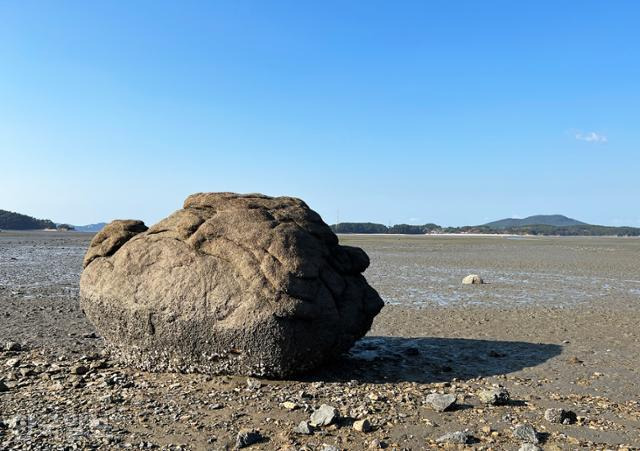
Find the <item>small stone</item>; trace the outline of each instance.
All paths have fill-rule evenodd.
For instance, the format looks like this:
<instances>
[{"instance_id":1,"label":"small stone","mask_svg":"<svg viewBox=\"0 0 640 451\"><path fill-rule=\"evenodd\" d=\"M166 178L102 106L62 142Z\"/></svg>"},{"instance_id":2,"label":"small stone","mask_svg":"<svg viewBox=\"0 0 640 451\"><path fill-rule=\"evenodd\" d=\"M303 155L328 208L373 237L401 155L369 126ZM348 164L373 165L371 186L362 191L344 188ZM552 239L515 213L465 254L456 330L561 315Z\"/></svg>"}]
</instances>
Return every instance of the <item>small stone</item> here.
<instances>
[{"instance_id":1,"label":"small stone","mask_svg":"<svg viewBox=\"0 0 640 451\"><path fill-rule=\"evenodd\" d=\"M48 390L53 392L58 391L60 391L64 389L64 386L59 382L55 382L47 388Z\"/></svg>"},{"instance_id":2,"label":"small stone","mask_svg":"<svg viewBox=\"0 0 640 451\"><path fill-rule=\"evenodd\" d=\"M454 431L456 432L451 432L444 435L436 439L437 444L438 443L464 444L466 444L470 441L471 437L468 431Z\"/></svg>"},{"instance_id":3,"label":"small stone","mask_svg":"<svg viewBox=\"0 0 640 451\"><path fill-rule=\"evenodd\" d=\"M313 431L311 427L307 421L302 421L293 429L294 433L304 435L311 435Z\"/></svg>"},{"instance_id":4,"label":"small stone","mask_svg":"<svg viewBox=\"0 0 640 451\"><path fill-rule=\"evenodd\" d=\"M78 375L82 375L86 374L89 370L89 368L83 365L76 365L71 368L71 373L74 374Z\"/></svg>"},{"instance_id":5,"label":"small stone","mask_svg":"<svg viewBox=\"0 0 640 451\"><path fill-rule=\"evenodd\" d=\"M492 430L490 426L483 426L481 429L482 432L487 435L491 434Z\"/></svg>"},{"instance_id":6,"label":"small stone","mask_svg":"<svg viewBox=\"0 0 640 451\"><path fill-rule=\"evenodd\" d=\"M510 395L507 389L503 387L496 387L489 389L480 391L478 394L479 399L485 404L496 405L504 405L508 403L510 399Z\"/></svg>"},{"instance_id":7,"label":"small stone","mask_svg":"<svg viewBox=\"0 0 640 451\"><path fill-rule=\"evenodd\" d=\"M7 341L4 345L4 350L10 352L17 352L21 351L22 347L19 343L11 341Z\"/></svg>"},{"instance_id":8,"label":"small stone","mask_svg":"<svg viewBox=\"0 0 640 451\"><path fill-rule=\"evenodd\" d=\"M236 442L236 448L238 449L247 447L257 443L263 440L262 435L258 431L250 429L244 429L237 433Z\"/></svg>"},{"instance_id":9,"label":"small stone","mask_svg":"<svg viewBox=\"0 0 640 451\"><path fill-rule=\"evenodd\" d=\"M581 442L578 438L571 436L567 437L567 439L570 444L576 445L580 445L581 443Z\"/></svg>"},{"instance_id":10,"label":"small stone","mask_svg":"<svg viewBox=\"0 0 640 451\"><path fill-rule=\"evenodd\" d=\"M368 419L363 419L361 420L355 421L353 424L353 429L359 432L365 432L363 433L369 432L372 430L371 425Z\"/></svg>"},{"instance_id":11,"label":"small stone","mask_svg":"<svg viewBox=\"0 0 640 451\"><path fill-rule=\"evenodd\" d=\"M8 428L13 429L17 429L28 424L28 422L27 418L23 415L15 415L15 416L11 418L5 422Z\"/></svg>"},{"instance_id":12,"label":"small stone","mask_svg":"<svg viewBox=\"0 0 640 451\"><path fill-rule=\"evenodd\" d=\"M565 410L560 408L550 408L545 411L544 416L546 420L552 423L561 424L572 424L576 422L577 418L576 414L572 411Z\"/></svg>"},{"instance_id":13,"label":"small stone","mask_svg":"<svg viewBox=\"0 0 640 451\"><path fill-rule=\"evenodd\" d=\"M283 407L288 410L294 410L298 407L296 403L290 401L286 401L281 404L282 406Z\"/></svg>"},{"instance_id":14,"label":"small stone","mask_svg":"<svg viewBox=\"0 0 640 451\"><path fill-rule=\"evenodd\" d=\"M322 444L320 450L321 451L341 451L336 446L327 444Z\"/></svg>"},{"instance_id":15,"label":"small stone","mask_svg":"<svg viewBox=\"0 0 640 451\"><path fill-rule=\"evenodd\" d=\"M315 410L312 414L310 418L310 424L313 426L327 426L331 424L339 417L339 413L336 408L325 404L322 404L319 409Z\"/></svg>"},{"instance_id":16,"label":"small stone","mask_svg":"<svg viewBox=\"0 0 640 451\"><path fill-rule=\"evenodd\" d=\"M108 365L106 361L102 360L99 360L92 362L89 367L90 369L95 370L104 369L108 367Z\"/></svg>"},{"instance_id":17,"label":"small stone","mask_svg":"<svg viewBox=\"0 0 640 451\"><path fill-rule=\"evenodd\" d=\"M426 403L430 405L432 408L438 412L443 412L454 407L456 403L456 396L452 394L441 394L433 393L428 395L425 399Z\"/></svg>"},{"instance_id":18,"label":"small stone","mask_svg":"<svg viewBox=\"0 0 640 451\"><path fill-rule=\"evenodd\" d=\"M521 441L525 443L538 444L539 442L538 435L535 429L529 424L521 424L516 426L513 432L514 437Z\"/></svg>"},{"instance_id":19,"label":"small stone","mask_svg":"<svg viewBox=\"0 0 640 451\"><path fill-rule=\"evenodd\" d=\"M5 364L6 367L13 368L17 367L20 363L20 359L18 358L11 358L6 361Z\"/></svg>"},{"instance_id":20,"label":"small stone","mask_svg":"<svg viewBox=\"0 0 640 451\"><path fill-rule=\"evenodd\" d=\"M475 274L471 274L463 278L462 283L464 285L480 284L484 284L483 280L479 275Z\"/></svg>"},{"instance_id":21,"label":"small stone","mask_svg":"<svg viewBox=\"0 0 640 451\"><path fill-rule=\"evenodd\" d=\"M249 389L254 390L260 389L262 387L262 383L258 380L253 378L247 378L246 382Z\"/></svg>"},{"instance_id":22,"label":"small stone","mask_svg":"<svg viewBox=\"0 0 640 451\"><path fill-rule=\"evenodd\" d=\"M378 439L373 439L369 444L368 448L371 449L384 449L386 446L386 444Z\"/></svg>"},{"instance_id":23,"label":"small stone","mask_svg":"<svg viewBox=\"0 0 640 451\"><path fill-rule=\"evenodd\" d=\"M101 431L110 431L113 429L111 425L100 419L94 419L89 422L89 427L94 430Z\"/></svg>"},{"instance_id":24,"label":"small stone","mask_svg":"<svg viewBox=\"0 0 640 451\"><path fill-rule=\"evenodd\" d=\"M534 444L530 443L525 443L520 447L518 451L542 451L542 448Z\"/></svg>"}]
</instances>

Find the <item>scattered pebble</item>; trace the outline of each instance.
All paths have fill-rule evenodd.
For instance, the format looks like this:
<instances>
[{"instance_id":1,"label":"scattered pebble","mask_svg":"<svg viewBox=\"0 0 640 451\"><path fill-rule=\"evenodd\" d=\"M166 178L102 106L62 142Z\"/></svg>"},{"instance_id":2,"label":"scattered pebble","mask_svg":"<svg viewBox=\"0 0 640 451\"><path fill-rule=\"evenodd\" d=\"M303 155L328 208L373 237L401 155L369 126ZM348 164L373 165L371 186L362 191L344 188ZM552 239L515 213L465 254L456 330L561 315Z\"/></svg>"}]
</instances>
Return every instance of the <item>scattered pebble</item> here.
<instances>
[{"instance_id":1,"label":"scattered pebble","mask_svg":"<svg viewBox=\"0 0 640 451\"><path fill-rule=\"evenodd\" d=\"M371 425L368 419L363 419L361 420L355 421L353 424L353 429L359 432L370 432L372 429Z\"/></svg>"},{"instance_id":2,"label":"scattered pebble","mask_svg":"<svg viewBox=\"0 0 640 451\"><path fill-rule=\"evenodd\" d=\"M468 444L471 439L471 434L467 431L454 431L456 432L451 432L443 435L436 440L437 443L464 444Z\"/></svg>"},{"instance_id":3,"label":"scattered pebble","mask_svg":"<svg viewBox=\"0 0 640 451\"><path fill-rule=\"evenodd\" d=\"M489 389L483 390L478 393L479 398L483 403L491 405L503 405L507 404L510 400L510 395L507 389L501 386L500 386Z\"/></svg>"},{"instance_id":4,"label":"scattered pebble","mask_svg":"<svg viewBox=\"0 0 640 451\"><path fill-rule=\"evenodd\" d=\"M293 410L297 408L298 407L296 403L290 401L286 401L281 404L285 409L289 410Z\"/></svg>"},{"instance_id":5,"label":"scattered pebble","mask_svg":"<svg viewBox=\"0 0 640 451\"><path fill-rule=\"evenodd\" d=\"M538 435L535 429L529 424L520 424L515 427L513 431L514 437L524 443L538 444L539 440Z\"/></svg>"},{"instance_id":6,"label":"scattered pebble","mask_svg":"<svg viewBox=\"0 0 640 451\"><path fill-rule=\"evenodd\" d=\"M319 409L315 410L312 414L310 418L310 424L317 427L320 426L327 426L333 423L339 417L339 413L337 409L331 406L324 404L322 404Z\"/></svg>"},{"instance_id":7,"label":"scattered pebble","mask_svg":"<svg viewBox=\"0 0 640 451\"><path fill-rule=\"evenodd\" d=\"M478 275L476 274L472 274L463 278L462 283L463 285L480 284L484 284L484 280Z\"/></svg>"},{"instance_id":8,"label":"scattered pebble","mask_svg":"<svg viewBox=\"0 0 640 451\"><path fill-rule=\"evenodd\" d=\"M28 422L28 420L26 416L22 415L15 415L5 422L6 426L10 429L17 429L21 427L27 426Z\"/></svg>"},{"instance_id":9,"label":"scattered pebble","mask_svg":"<svg viewBox=\"0 0 640 451\"><path fill-rule=\"evenodd\" d=\"M545 411L544 415L545 419L551 423L564 424L572 424L576 422L577 418L575 412L567 410L560 408L550 408Z\"/></svg>"},{"instance_id":10,"label":"scattered pebble","mask_svg":"<svg viewBox=\"0 0 640 451\"><path fill-rule=\"evenodd\" d=\"M262 383L258 380L253 378L247 378L246 382L249 389L254 390L260 389L262 387Z\"/></svg>"},{"instance_id":11,"label":"scattered pebble","mask_svg":"<svg viewBox=\"0 0 640 451\"><path fill-rule=\"evenodd\" d=\"M5 363L5 367L13 368L17 367L20 363L20 359L18 358L10 358L12 359L8 359Z\"/></svg>"},{"instance_id":12,"label":"scattered pebble","mask_svg":"<svg viewBox=\"0 0 640 451\"><path fill-rule=\"evenodd\" d=\"M263 440L262 435L258 431L251 429L245 429L238 432L236 439L236 445L235 445L238 449L247 447L257 443Z\"/></svg>"},{"instance_id":13,"label":"scattered pebble","mask_svg":"<svg viewBox=\"0 0 640 451\"><path fill-rule=\"evenodd\" d=\"M313 431L311 427L307 421L302 421L293 429L294 433L304 435L310 435L314 432Z\"/></svg>"},{"instance_id":14,"label":"scattered pebble","mask_svg":"<svg viewBox=\"0 0 640 451\"><path fill-rule=\"evenodd\" d=\"M71 368L71 373L77 375L82 375L86 374L89 370L89 368L87 366L83 365L76 365Z\"/></svg>"},{"instance_id":15,"label":"scattered pebble","mask_svg":"<svg viewBox=\"0 0 640 451\"><path fill-rule=\"evenodd\" d=\"M435 410L439 412L443 412L447 410L451 409L455 406L456 402L456 396L452 394L441 394L431 393L425 398L425 402L429 405Z\"/></svg>"},{"instance_id":16,"label":"scattered pebble","mask_svg":"<svg viewBox=\"0 0 640 451\"><path fill-rule=\"evenodd\" d=\"M4 345L4 350L10 352L17 352L21 351L22 347L19 343L12 341L7 341Z\"/></svg>"},{"instance_id":17,"label":"scattered pebble","mask_svg":"<svg viewBox=\"0 0 640 451\"><path fill-rule=\"evenodd\" d=\"M522 444L518 451L542 451L542 448L534 444L530 443L525 443L523 444Z\"/></svg>"}]
</instances>

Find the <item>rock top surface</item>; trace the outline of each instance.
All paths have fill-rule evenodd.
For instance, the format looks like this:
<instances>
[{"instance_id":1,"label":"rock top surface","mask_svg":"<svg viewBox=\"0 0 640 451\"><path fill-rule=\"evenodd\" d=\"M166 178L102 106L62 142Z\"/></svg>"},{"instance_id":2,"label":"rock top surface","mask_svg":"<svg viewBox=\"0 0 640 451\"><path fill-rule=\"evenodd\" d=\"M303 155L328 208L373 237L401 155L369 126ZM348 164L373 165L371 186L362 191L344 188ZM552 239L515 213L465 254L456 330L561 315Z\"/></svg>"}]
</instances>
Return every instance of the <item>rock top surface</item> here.
<instances>
[{"instance_id":1,"label":"rock top surface","mask_svg":"<svg viewBox=\"0 0 640 451\"><path fill-rule=\"evenodd\" d=\"M472 275L465 276L462 281L463 286L464 285L469 285L484 284L484 281L479 275L475 274L470 274Z\"/></svg>"},{"instance_id":2,"label":"rock top surface","mask_svg":"<svg viewBox=\"0 0 640 451\"><path fill-rule=\"evenodd\" d=\"M200 193L187 197L182 208L148 229L141 221L113 221L95 236L87 252L80 284L81 306L116 356L129 365L148 370L239 374L280 377L309 370L347 350L368 331L383 302L361 274L369 265L369 258L362 249L339 245L337 237L318 215L301 200L289 197L270 197L258 194L242 195L231 193Z\"/></svg>"}]
</instances>

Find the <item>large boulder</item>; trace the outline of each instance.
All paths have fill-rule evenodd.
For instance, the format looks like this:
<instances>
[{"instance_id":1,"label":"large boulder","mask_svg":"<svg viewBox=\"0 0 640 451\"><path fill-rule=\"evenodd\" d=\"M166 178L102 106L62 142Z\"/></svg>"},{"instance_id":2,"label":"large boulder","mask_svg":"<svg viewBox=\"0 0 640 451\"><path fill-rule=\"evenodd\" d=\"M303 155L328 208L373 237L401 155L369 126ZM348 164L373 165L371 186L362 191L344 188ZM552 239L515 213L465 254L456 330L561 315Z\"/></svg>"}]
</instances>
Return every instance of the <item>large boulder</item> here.
<instances>
[{"instance_id":1,"label":"large boulder","mask_svg":"<svg viewBox=\"0 0 640 451\"><path fill-rule=\"evenodd\" d=\"M148 229L139 221L113 221L95 236L86 255L80 283L81 306L86 314L103 336L112 352L125 363L145 370L242 374L275 377L281 377L308 370L347 350L369 330L373 319L383 306L383 301L361 274L369 265L369 257L359 248L339 245L337 237L315 212L301 200L289 197L269 197L257 194L202 193L188 196L182 208Z\"/></svg>"}]
</instances>

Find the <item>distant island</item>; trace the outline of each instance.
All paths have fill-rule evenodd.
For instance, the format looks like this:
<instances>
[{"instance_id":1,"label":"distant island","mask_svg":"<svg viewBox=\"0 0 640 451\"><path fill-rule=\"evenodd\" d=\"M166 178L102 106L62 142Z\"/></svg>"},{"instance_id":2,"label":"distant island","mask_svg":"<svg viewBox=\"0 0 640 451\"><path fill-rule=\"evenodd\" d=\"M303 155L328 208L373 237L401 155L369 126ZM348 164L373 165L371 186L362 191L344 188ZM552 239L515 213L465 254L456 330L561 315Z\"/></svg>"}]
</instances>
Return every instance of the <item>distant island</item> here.
<instances>
[{"instance_id":1,"label":"distant island","mask_svg":"<svg viewBox=\"0 0 640 451\"><path fill-rule=\"evenodd\" d=\"M367 222L343 222L329 226L335 233L344 234L404 234L413 235L436 234L493 234L516 235L567 236L640 236L640 228L624 226L620 227L593 225L562 215L554 215L537 215L524 218L507 218L475 226L447 227L432 223L420 225L402 224L387 226L383 224ZM26 215L0 209L0 230L52 230L97 233L107 225L103 222L81 226L59 223L55 223L48 219L39 219Z\"/></svg>"},{"instance_id":2,"label":"distant island","mask_svg":"<svg viewBox=\"0 0 640 451\"><path fill-rule=\"evenodd\" d=\"M589 224L564 216L556 214L557 215L540 215L530 216L522 219L510 218L499 220L484 224L484 226L494 229L503 229L537 225L541 225L561 227L572 226L584 226Z\"/></svg>"},{"instance_id":3,"label":"distant island","mask_svg":"<svg viewBox=\"0 0 640 451\"><path fill-rule=\"evenodd\" d=\"M75 231L81 232L94 233L98 232L104 228L107 224L108 223L101 222L99 223L80 226L73 226Z\"/></svg>"},{"instance_id":4,"label":"distant island","mask_svg":"<svg viewBox=\"0 0 640 451\"><path fill-rule=\"evenodd\" d=\"M52 221L48 219L38 219L25 215L14 212L4 210L0 210L0 229L19 230L33 230L52 229L56 229L56 224Z\"/></svg>"},{"instance_id":5,"label":"distant island","mask_svg":"<svg viewBox=\"0 0 640 451\"><path fill-rule=\"evenodd\" d=\"M89 232L94 233L102 230L107 223L100 223L81 226L76 226L64 223L56 223L49 219L39 219L26 215L0 209L0 230L47 230L70 231Z\"/></svg>"},{"instance_id":6,"label":"distant island","mask_svg":"<svg viewBox=\"0 0 640 451\"><path fill-rule=\"evenodd\" d=\"M588 224L562 215L537 215L521 219L508 218L475 226L446 227L431 223L420 225L398 224L389 227L381 224L367 222L359 223L353 222L334 224L330 226L335 233L348 234L410 234L414 235L429 234L487 234L561 236L640 236L640 228L630 227L618 227L595 225Z\"/></svg>"}]
</instances>

